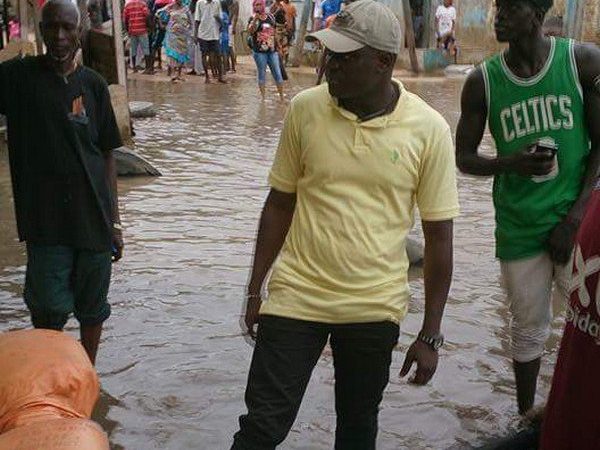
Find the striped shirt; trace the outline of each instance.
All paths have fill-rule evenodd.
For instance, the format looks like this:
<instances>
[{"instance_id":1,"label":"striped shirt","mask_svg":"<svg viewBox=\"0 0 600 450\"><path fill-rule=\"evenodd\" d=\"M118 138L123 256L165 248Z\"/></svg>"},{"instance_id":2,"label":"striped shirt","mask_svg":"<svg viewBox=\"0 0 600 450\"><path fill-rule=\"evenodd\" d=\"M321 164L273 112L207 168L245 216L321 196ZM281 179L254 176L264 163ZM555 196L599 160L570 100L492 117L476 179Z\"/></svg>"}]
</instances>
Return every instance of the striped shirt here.
<instances>
[{"instance_id":1,"label":"striped shirt","mask_svg":"<svg viewBox=\"0 0 600 450\"><path fill-rule=\"evenodd\" d=\"M147 19L149 15L149 10L146 4L141 0L130 0L125 6L123 13L123 20L126 25L129 36L140 36L148 33L147 24Z\"/></svg>"}]
</instances>

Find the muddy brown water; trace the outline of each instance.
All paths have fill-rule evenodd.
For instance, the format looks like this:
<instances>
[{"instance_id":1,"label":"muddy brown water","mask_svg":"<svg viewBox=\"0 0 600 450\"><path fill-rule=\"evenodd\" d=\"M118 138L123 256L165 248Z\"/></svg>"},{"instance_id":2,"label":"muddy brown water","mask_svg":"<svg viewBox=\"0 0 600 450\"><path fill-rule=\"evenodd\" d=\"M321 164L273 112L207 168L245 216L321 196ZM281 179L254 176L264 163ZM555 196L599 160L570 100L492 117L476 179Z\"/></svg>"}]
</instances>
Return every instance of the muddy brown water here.
<instances>
[{"instance_id":1,"label":"muddy brown water","mask_svg":"<svg viewBox=\"0 0 600 450\"><path fill-rule=\"evenodd\" d=\"M228 449L237 426L237 416L244 411L243 394L252 349L240 333L239 318L259 213L267 191L266 178L275 149L285 109L273 97L264 104L258 100L254 80L241 77L228 86L133 82L130 91L132 99L155 102L160 112L157 118L136 121L137 149L163 172L163 178L122 180L120 187L127 246L124 260L115 266L110 296L114 313L107 323L97 364L103 389L95 417L109 433L113 448L133 450L160 449ZM455 449L471 447L517 426L512 377L508 354L509 319L493 248L493 211L490 198L491 180L460 176L459 181L462 215L456 222L455 278L444 322L447 344L441 352L440 367L433 382L428 387L415 387L398 378L405 350L418 331L423 310L423 285L419 272L412 274L413 299L393 361L391 379L381 407L378 449ZM6 154L0 157L0 331L29 327L28 315L21 297L25 262L24 247L16 241ZM316 367L296 423L281 449L312 450L332 448L335 425L332 357L327 350ZM461 80L411 80L404 84L443 114L454 128L458 119ZM561 323L557 317L542 376L539 401L547 394ZM296 74L287 89L294 93L311 85L313 77ZM67 332L76 333L77 323L71 321ZM486 136L485 150L491 151L490 138Z\"/></svg>"}]
</instances>

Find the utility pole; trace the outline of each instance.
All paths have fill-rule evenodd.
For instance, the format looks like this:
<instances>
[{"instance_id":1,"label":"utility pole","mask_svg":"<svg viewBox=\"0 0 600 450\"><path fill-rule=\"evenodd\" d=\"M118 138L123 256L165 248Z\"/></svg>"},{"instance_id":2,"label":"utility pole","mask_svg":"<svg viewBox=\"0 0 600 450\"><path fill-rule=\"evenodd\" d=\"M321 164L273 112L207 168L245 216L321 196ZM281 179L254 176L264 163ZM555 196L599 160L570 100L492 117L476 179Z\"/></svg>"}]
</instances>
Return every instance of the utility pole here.
<instances>
[{"instance_id":1,"label":"utility pole","mask_svg":"<svg viewBox=\"0 0 600 450\"><path fill-rule=\"evenodd\" d=\"M412 16L412 12L410 6L410 0L402 0L403 11L406 33L406 37L412 71L415 73L419 73L420 72L416 51L416 46L414 30Z\"/></svg>"},{"instance_id":2,"label":"utility pole","mask_svg":"<svg viewBox=\"0 0 600 450\"><path fill-rule=\"evenodd\" d=\"M118 84L126 88L127 88L127 76L125 62L125 54L123 42L122 17L121 4L121 0L112 0L112 15L113 33L115 53L118 80Z\"/></svg>"},{"instance_id":3,"label":"utility pole","mask_svg":"<svg viewBox=\"0 0 600 450\"><path fill-rule=\"evenodd\" d=\"M3 14L4 30L6 38L6 44L10 43L9 28L9 14L8 1L10 0L4 0L3 3Z\"/></svg>"}]
</instances>

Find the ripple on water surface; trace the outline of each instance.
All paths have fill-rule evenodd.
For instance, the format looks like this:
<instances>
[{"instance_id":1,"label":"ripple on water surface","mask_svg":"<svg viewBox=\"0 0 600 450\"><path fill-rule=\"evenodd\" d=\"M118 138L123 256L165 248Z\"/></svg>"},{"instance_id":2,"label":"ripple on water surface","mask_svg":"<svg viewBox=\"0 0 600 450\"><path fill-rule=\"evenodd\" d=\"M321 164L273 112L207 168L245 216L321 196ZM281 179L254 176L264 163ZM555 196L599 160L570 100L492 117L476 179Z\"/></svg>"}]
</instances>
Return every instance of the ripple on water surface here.
<instances>
[{"instance_id":1,"label":"ripple on water surface","mask_svg":"<svg viewBox=\"0 0 600 450\"><path fill-rule=\"evenodd\" d=\"M243 396L251 350L241 335L238 324L243 290L248 274L258 216L267 191L266 178L275 150L285 109L275 99L259 103L253 80L241 80L228 86L131 84L132 98L154 102L160 108L157 118L135 121L137 149L163 171L163 177L153 180L129 180L119 183L127 243L125 259L115 267L111 295L114 316L108 321L98 363L103 389L96 417L109 432L115 449L227 449L237 425L237 416L244 411ZM462 448L515 425L512 376L508 358L508 317L493 251L493 216L490 180L459 176L462 215L456 222L456 262L454 283L444 323L448 343L442 352L438 373L429 387L416 388L397 378L404 352L419 329L423 308L422 280L416 275L412 282L413 300L392 365L391 381L382 405L378 446L381 450ZM0 214L0 232L4 236L0 250L0 330L28 327L28 316L20 297L25 261L23 248L15 240L7 165L3 163L0 167L0 192L3 203ZM298 418L282 449L311 450L330 448L335 427L332 360L327 351L316 368ZM458 120L460 81L430 82L409 81L406 86L426 99L455 127ZM293 92L309 86L313 78L293 78ZM540 391L547 394L550 369L545 366ZM555 349L560 326L558 319L550 347ZM485 150L492 152L490 140L486 135Z\"/></svg>"}]
</instances>

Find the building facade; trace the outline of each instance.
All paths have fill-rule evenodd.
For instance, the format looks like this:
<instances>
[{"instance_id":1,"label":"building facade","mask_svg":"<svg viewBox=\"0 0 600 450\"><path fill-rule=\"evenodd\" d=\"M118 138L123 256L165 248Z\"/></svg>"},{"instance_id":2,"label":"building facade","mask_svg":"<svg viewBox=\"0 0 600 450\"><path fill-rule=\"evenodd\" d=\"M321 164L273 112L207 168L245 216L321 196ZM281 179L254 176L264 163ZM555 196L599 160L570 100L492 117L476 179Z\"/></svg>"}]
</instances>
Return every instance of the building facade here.
<instances>
[{"instance_id":1,"label":"building facade","mask_svg":"<svg viewBox=\"0 0 600 450\"><path fill-rule=\"evenodd\" d=\"M454 0L458 15L457 26L457 37L461 51L459 55L459 62L465 64L475 64L502 48L496 41L493 27L495 9L493 0ZM600 0L555 0L553 8L549 11L548 16L558 18L563 22L563 35L582 41L600 44Z\"/></svg>"}]
</instances>

